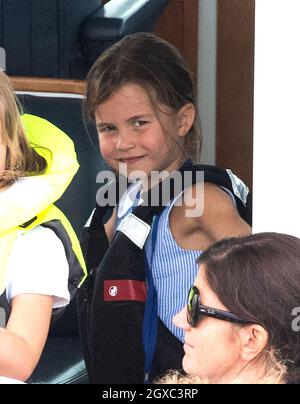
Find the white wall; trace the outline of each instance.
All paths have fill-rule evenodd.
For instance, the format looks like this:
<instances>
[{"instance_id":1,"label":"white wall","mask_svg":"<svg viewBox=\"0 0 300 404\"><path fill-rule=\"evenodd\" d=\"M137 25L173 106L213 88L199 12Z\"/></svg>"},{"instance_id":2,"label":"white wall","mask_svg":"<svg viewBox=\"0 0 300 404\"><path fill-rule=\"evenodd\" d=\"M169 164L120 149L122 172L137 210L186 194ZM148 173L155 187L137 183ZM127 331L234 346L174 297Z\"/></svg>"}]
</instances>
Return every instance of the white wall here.
<instances>
[{"instance_id":1,"label":"white wall","mask_svg":"<svg viewBox=\"0 0 300 404\"><path fill-rule=\"evenodd\" d=\"M272 231L288 233L300 237L300 22L300 0L256 0L256 37L255 66L254 147L254 232L267 231Z\"/></svg>"},{"instance_id":2,"label":"white wall","mask_svg":"<svg viewBox=\"0 0 300 404\"><path fill-rule=\"evenodd\" d=\"M4 71L6 70L6 53L4 48L0 47L0 69Z\"/></svg>"},{"instance_id":3,"label":"white wall","mask_svg":"<svg viewBox=\"0 0 300 404\"><path fill-rule=\"evenodd\" d=\"M217 0L199 0L199 41L198 64L198 103L204 142L201 161L207 164L215 164L216 154L216 67L217 28Z\"/></svg>"}]
</instances>

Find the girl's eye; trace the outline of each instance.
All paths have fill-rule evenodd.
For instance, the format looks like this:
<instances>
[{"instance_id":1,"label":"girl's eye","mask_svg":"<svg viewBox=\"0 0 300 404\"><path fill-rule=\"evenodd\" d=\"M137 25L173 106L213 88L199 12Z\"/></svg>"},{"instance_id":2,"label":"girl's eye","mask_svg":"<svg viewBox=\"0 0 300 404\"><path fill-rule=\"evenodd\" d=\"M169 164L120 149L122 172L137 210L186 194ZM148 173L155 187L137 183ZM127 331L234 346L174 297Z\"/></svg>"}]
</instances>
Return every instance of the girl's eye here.
<instances>
[{"instance_id":1,"label":"girl's eye","mask_svg":"<svg viewBox=\"0 0 300 404\"><path fill-rule=\"evenodd\" d=\"M113 126L105 126L107 127L102 127L98 128L98 132L102 134L110 134L112 133L117 129Z\"/></svg>"},{"instance_id":2,"label":"girl's eye","mask_svg":"<svg viewBox=\"0 0 300 404\"><path fill-rule=\"evenodd\" d=\"M149 122L141 120L136 120L138 121L134 121L133 124L134 127L137 128L141 127L147 124Z\"/></svg>"}]
</instances>

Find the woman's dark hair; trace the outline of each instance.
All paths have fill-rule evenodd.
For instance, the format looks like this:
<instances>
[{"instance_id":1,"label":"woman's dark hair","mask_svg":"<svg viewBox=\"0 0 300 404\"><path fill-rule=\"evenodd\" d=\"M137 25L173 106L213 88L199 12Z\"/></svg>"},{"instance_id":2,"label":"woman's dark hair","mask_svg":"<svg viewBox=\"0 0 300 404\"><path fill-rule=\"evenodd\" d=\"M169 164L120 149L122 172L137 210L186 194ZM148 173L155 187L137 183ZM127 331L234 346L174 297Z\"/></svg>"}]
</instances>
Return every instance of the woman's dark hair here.
<instances>
[{"instance_id":1,"label":"woman's dark hair","mask_svg":"<svg viewBox=\"0 0 300 404\"><path fill-rule=\"evenodd\" d=\"M136 33L124 38L105 51L94 64L87 77L87 85L86 112L89 119L94 120L94 115L97 107L108 99L113 92L125 84L132 83L141 85L148 93L151 101L154 106L159 102L177 111L183 106L189 103L196 104L195 95L195 90L191 72L177 49L167 42L152 34L146 33ZM187 137L185 151L188 157L197 162L200 155L202 139L198 115L193 126Z\"/></svg>"},{"instance_id":2,"label":"woman's dark hair","mask_svg":"<svg viewBox=\"0 0 300 404\"><path fill-rule=\"evenodd\" d=\"M269 341L266 351L274 349L279 360L284 362L288 369L288 374L291 382L293 377L300 377L296 367L300 365L299 361L300 355L300 334L293 326L294 317L293 312L300 304L300 239L289 235L273 233L262 233L246 237L226 239L217 243L210 248L199 258L198 263L204 265L205 271L205 278L212 290L227 309L241 317L257 323L263 324L269 335Z\"/></svg>"}]
</instances>

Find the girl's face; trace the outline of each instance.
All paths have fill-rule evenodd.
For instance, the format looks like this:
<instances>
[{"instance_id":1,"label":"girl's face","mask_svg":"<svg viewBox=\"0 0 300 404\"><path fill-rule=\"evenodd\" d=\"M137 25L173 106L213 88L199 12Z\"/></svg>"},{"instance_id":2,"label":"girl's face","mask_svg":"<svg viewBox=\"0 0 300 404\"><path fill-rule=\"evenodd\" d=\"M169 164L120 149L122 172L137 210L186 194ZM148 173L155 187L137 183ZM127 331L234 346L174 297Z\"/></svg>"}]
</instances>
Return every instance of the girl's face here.
<instances>
[{"instance_id":1,"label":"girl's face","mask_svg":"<svg viewBox=\"0 0 300 404\"><path fill-rule=\"evenodd\" d=\"M186 131L179 124L179 112L174 112L171 108L158 104L155 110L147 92L139 84L126 84L114 92L107 101L99 105L95 113L95 118L99 136L100 150L105 160L113 169L118 170L120 163L127 164L128 175L134 171L144 171L149 178L151 171L159 171L166 170L170 172L179 168L185 160L184 149Z\"/></svg>"},{"instance_id":2,"label":"girl's face","mask_svg":"<svg viewBox=\"0 0 300 404\"><path fill-rule=\"evenodd\" d=\"M185 355L183 359L183 368L187 374L201 377L215 383L223 381L233 380L240 371L243 365L240 357L241 349L240 341L237 331L236 326L231 323L213 318L203 316L196 327L191 327L186 320L186 307L181 312L176 315L173 320L175 325L185 331L185 342L184 347ZM206 282L203 276L203 271L199 271L195 284L200 292L201 300L201 304L207 306L218 309L228 311L222 304Z\"/></svg>"}]
</instances>

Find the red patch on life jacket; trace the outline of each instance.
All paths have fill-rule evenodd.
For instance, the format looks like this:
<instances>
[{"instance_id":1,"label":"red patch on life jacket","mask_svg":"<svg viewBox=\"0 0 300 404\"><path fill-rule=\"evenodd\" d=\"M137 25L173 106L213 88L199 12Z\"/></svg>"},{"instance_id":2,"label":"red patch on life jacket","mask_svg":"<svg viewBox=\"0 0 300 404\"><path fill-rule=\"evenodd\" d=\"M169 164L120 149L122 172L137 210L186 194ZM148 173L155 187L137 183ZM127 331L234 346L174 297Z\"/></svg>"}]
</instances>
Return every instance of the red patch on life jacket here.
<instances>
[{"instance_id":1,"label":"red patch on life jacket","mask_svg":"<svg viewBox=\"0 0 300 404\"><path fill-rule=\"evenodd\" d=\"M132 280L104 280L104 301L134 301L145 302L147 295L147 291L145 282Z\"/></svg>"}]
</instances>

